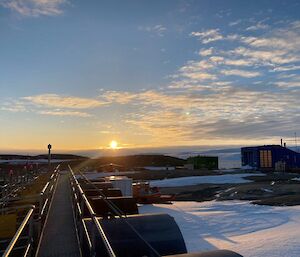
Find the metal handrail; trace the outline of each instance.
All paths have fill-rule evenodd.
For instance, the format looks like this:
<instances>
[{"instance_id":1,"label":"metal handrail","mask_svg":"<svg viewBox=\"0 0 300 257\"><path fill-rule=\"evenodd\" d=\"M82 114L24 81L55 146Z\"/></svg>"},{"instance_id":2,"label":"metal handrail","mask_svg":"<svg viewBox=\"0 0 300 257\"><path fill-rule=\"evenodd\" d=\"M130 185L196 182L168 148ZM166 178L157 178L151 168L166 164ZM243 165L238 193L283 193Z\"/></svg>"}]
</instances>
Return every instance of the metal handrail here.
<instances>
[{"instance_id":1,"label":"metal handrail","mask_svg":"<svg viewBox=\"0 0 300 257\"><path fill-rule=\"evenodd\" d=\"M48 182L47 182L42 190L40 194L43 195L48 187L50 183ZM52 176L51 175L50 180L52 180ZM55 171L54 170L54 172L55 172Z\"/></svg>"},{"instance_id":2,"label":"metal handrail","mask_svg":"<svg viewBox=\"0 0 300 257\"><path fill-rule=\"evenodd\" d=\"M121 218L124 217L126 217L126 214L116 205L111 201L107 200L107 196L103 194L101 190L90 181L84 174L79 171L79 173L89 184L93 186L95 190L97 190L99 194L109 207L112 209L115 214Z\"/></svg>"},{"instance_id":3,"label":"metal handrail","mask_svg":"<svg viewBox=\"0 0 300 257\"><path fill-rule=\"evenodd\" d=\"M51 194L45 199L43 199L44 195L47 195L47 193L51 193L53 189L53 185L56 181L57 180L58 170L60 166L60 163L55 169L51 176L50 175L50 180L46 183L42 190L40 194L40 199L39 214L39 218L40 218L44 215L46 208L47 210L48 204L49 203L50 203Z\"/></svg>"},{"instance_id":4,"label":"metal handrail","mask_svg":"<svg viewBox=\"0 0 300 257\"><path fill-rule=\"evenodd\" d=\"M20 236L28 222L31 218L35 208L35 206L33 205L28 212L26 216L21 224L18 229L8 246L5 251L3 255L3 257L8 257L11 252L12 251L14 246L18 240Z\"/></svg>"},{"instance_id":5,"label":"metal handrail","mask_svg":"<svg viewBox=\"0 0 300 257\"><path fill-rule=\"evenodd\" d=\"M36 221L34 222L38 222L38 226L41 227L42 225L42 219L46 210L48 207L50 200L51 196L52 197L51 193L53 190L53 185L56 181L58 176L58 170L60 165L58 165L53 172L49 180L38 195L40 196L40 203L38 211L38 217ZM37 208L33 205L29 205L30 209L19 227L17 231L11 240L3 255L1 256L5 257L9 256L12 251L18 248L14 248L14 247L16 243L20 238L20 234L21 235L25 227L28 223L30 220L32 223L32 220L34 212ZM24 256L28 256L30 254L32 246L32 240L33 238L31 233L32 228L30 228L29 231L29 241L25 248L26 248ZM17 208L15 208L11 207L6 209L18 209L21 207L28 207L28 205L24 205L26 206L20 206ZM43 199L43 195L47 195L47 199ZM33 223L29 224L31 226L32 224ZM39 236L39 231L38 234Z\"/></svg>"},{"instance_id":6,"label":"metal handrail","mask_svg":"<svg viewBox=\"0 0 300 257\"><path fill-rule=\"evenodd\" d=\"M120 209L114 204L109 200L107 198L99 189L95 187L99 192L99 193L102 197L102 198L114 212L118 215L120 219L122 219L125 223L138 237L145 245L145 246L149 248L154 256L161 256L143 237L126 219L123 218L126 217ZM89 208L90 204L82 189L75 176L69 164L69 168L71 172L76 185L80 192L80 193L84 199L85 198L88 203L87 208ZM80 172L78 173L90 184L92 184L92 182L84 175ZM98 221L99 225L101 224ZM91 208L93 211L92 207Z\"/></svg>"},{"instance_id":7,"label":"metal handrail","mask_svg":"<svg viewBox=\"0 0 300 257\"><path fill-rule=\"evenodd\" d=\"M10 184L6 184L2 186L1 185L1 190L6 190L9 188L13 189L8 193L8 194L1 198L0 199L0 204L5 204L5 201L8 201L9 197L10 197L14 194L21 190L25 186L30 184L38 177L35 177L30 180L28 180L26 184L15 183L8 185ZM50 178L50 182L56 174L55 174L57 171L60 165L60 163L55 169L53 173ZM44 194L44 192L47 188L48 184L48 182L44 187L41 193L39 194Z\"/></svg>"},{"instance_id":8,"label":"metal handrail","mask_svg":"<svg viewBox=\"0 0 300 257\"><path fill-rule=\"evenodd\" d=\"M83 200L83 201L87 208L90 214L92 220L96 226L96 228L102 239L105 247L109 256L112 257L116 257L116 255L113 250L112 247L109 242L102 227L97 218L96 214L93 209L88 200L86 196L78 182L74 175L74 174L70 166L69 167L70 171L73 179L76 185Z\"/></svg>"}]
</instances>

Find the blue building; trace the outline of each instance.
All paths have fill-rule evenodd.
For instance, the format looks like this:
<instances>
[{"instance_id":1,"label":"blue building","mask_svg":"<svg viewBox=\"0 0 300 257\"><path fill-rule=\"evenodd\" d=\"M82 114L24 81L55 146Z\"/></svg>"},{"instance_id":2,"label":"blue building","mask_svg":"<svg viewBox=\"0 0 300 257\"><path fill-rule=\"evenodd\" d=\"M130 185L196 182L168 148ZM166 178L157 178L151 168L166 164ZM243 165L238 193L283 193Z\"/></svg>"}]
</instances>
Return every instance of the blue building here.
<instances>
[{"instance_id":1,"label":"blue building","mask_svg":"<svg viewBox=\"0 0 300 257\"><path fill-rule=\"evenodd\" d=\"M285 147L278 145L265 145L263 146L249 147L245 147L241 148L242 166L249 166L255 169L263 170L268 171L287 171L300 170L300 153L294 151Z\"/></svg>"}]
</instances>

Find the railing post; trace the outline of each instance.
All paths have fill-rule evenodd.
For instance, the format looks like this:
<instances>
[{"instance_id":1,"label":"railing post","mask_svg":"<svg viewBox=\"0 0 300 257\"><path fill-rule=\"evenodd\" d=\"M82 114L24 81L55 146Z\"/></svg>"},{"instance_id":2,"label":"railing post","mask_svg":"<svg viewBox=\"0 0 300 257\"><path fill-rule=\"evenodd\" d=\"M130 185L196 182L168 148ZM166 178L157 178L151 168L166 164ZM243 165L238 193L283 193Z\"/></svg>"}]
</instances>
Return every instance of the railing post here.
<instances>
[{"instance_id":1,"label":"railing post","mask_svg":"<svg viewBox=\"0 0 300 257\"><path fill-rule=\"evenodd\" d=\"M29 249L28 256L32 256L31 255L33 244L33 214L30 218L29 222L28 235L28 241Z\"/></svg>"},{"instance_id":2,"label":"railing post","mask_svg":"<svg viewBox=\"0 0 300 257\"><path fill-rule=\"evenodd\" d=\"M79 224L80 235L80 241L83 242L83 228L81 223L83 222L84 214L84 201L82 197L81 196L78 200L80 201L80 203L81 215L80 214L80 213L78 213L79 221L80 226Z\"/></svg>"},{"instance_id":3,"label":"railing post","mask_svg":"<svg viewBox=\"0 0 300 257\"><path fill-rule=\"evenodd\" d=\"M44 202L43 199L44 195L43 192L40 193L39 202L38 216L37 223L37 232L39 238L41 234L42 224L42 210Z\"/></svg>"},{"instance_id":4,"label":"railing post","mask_svg":"<svg viewBox=\"0 0 300 257\"><path fill-rule=\"evenodd\" d=\"M91 244L90 253L90 257L95 257L96 255L96 246L95 241L96 243L95 235L93 235L91 239Z\"/></svg>"}]
</instances>

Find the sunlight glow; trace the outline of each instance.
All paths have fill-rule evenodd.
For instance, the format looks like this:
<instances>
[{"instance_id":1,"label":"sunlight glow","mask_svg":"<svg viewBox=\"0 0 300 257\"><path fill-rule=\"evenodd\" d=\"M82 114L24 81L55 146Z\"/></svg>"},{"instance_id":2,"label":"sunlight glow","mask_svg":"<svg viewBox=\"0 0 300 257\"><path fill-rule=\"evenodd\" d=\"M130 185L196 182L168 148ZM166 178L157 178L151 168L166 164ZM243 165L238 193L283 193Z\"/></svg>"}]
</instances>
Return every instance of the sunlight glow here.
<instances>
[{"instance_id":1,"label":"sunlight glow","mask_svg":"<svg viewBox=\"0 0 300 257\"><path fill-rule=\"evenodd\" d=\"M110 148L113 149L117 149L118 148L118 144L117 141L113 140L110 142Z\"/></svg>"}]
</instances>

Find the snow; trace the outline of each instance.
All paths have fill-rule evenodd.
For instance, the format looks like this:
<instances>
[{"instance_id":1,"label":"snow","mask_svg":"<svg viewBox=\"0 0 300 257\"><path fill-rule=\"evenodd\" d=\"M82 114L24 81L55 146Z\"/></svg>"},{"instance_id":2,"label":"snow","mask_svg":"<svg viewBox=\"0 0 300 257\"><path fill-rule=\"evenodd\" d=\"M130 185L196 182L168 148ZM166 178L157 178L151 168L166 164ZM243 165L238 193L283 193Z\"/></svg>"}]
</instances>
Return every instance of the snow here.
<instances>
[{"instance_id":1,"label":"snow","mask_svg":"<svg viewBox=\"0 0 300 257\"><path fill-rule=\"evenodd\" d=\"M269 257L300 257L300 206L286 207L276 207L253 205L246 201L209 201L207 202L175 202L171 205L162 204L152 205L143 205L139 207L140 213L167 213L174 217L182 233L186 243L187 248L189 253L218 249L226 249L238 252L246 257L256 257L260 256Z\"/></svg>"},{"instance_id":2,"label":"snow","mask_svg":"<svg viewBox=\"0 0 300 257\"><path fill-rule=\"evenodd\" d=\"M257 176L264 176L264 174L258 173L259 174L249 173L243 173L239 174L228 174L222 175L200 176L193 176L187 177L175 178L160 180L154 180L150 182L151 186L164 187L170 187L185 186L201 184L225 184L229 183L230 184L249 183L250 181L246 179L245 178L245 177L254 175Z\"/></svg>"},{"instance_id":3,"label":"snow","mask_svg":"<svg viewBox=\"0 0 300 257\"><path fill-rule=\"evenodd\" d=\"M266 188L262 188L262 190L268 193L273 193L273 190L271 190Z\"/></svg>"},{"instance_id":4,"label":"snow","mask_svg":"<svg viewBox=\"0 0 300 257\"><path fill-rule=\"evenodd\" d=\"M99 172L95 171L93 172L84 172L84 174L88 179L92 180L102 178L113 176L124 176L136 173L134 171L110 172ZM77 178L79 178L82 176L80 175L76 175Z\"/></svg>"},{"instance_id":5,"label":"snow","mask_svg":"<svg viewBox=\"0 0 300 257\"><path fill-rule=\"evenodd\" d=\"M253 170L254 168L253 167L248 165L245 165L240 168L243 170Z\"/></svg>"}]
</instances>

